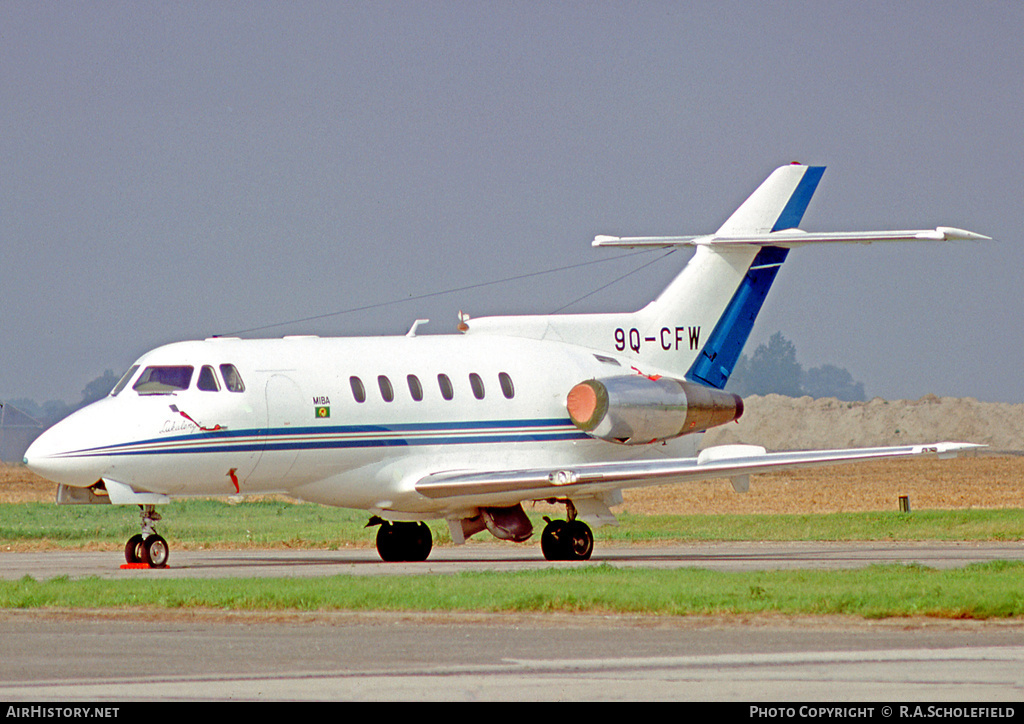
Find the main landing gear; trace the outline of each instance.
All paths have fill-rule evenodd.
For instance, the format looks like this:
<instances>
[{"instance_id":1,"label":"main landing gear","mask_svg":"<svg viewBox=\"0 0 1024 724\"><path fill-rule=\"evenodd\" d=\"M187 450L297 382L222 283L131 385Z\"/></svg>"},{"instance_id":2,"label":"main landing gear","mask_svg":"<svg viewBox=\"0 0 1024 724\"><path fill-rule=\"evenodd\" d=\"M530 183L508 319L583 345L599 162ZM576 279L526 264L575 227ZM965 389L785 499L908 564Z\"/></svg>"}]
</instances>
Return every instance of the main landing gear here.
<instances>
[{"instance_id":1,"label":"main landing gear","mask_svg":"<svg viewBox=\"0 0 1024 724\"><path fill-rule=\"evenodd\" d=\"M552 520L544 515L546 525L541 536L541 549L546 560L553 561L581 561L590 559L594 546L593 534L589 526L581 520L576 520L577 511L571 500L566 500L567 520Z\"/></svg>"},{"instance_id":2,"label":"main landing gear","mask_svg":"<svg viewBox=\"0 0 1024 724\"><path fill-rule=\"evenodd\" d=\"M125 559L128 564L146 564L153 568L166 568L169 555L169 547L165 539L156 533L154 524L162 518L152 505L142 505L140 514L142 521L142 533L132 536L127 542L125 548Z\"/></svg>"},{"instance_id":3,"label":"main landing gear","mask_svg":"<svg viewBox=\"0 0 1024 724\"><path fill-rule=\"evenodd\" d=\"M379 526L376 538L376 547L381 560L388 562L424 562L432 550L432 538L430 530L424 522L390 522L378 516L373 516L365 527ZM594 538L590 527L577 517L577 510L571 501L565 500L568 520L552 520L545 516L546 525L541 535L541 547L544 557L550 561L589 561L594 548Z\"/></svg>"},{"instance_id":4,"label":"main landing gear","mask_svg":"<svg viewBox=\"0 0 1024 724\"><path fill-rule=\"evenodd\" d=\"M381 559L387 562L424 562L432 550L432 537L429 527L423 522L390 522L374 515L365 527L379 526L376 538L376 547Z\"/></svg>"}]
</instances>

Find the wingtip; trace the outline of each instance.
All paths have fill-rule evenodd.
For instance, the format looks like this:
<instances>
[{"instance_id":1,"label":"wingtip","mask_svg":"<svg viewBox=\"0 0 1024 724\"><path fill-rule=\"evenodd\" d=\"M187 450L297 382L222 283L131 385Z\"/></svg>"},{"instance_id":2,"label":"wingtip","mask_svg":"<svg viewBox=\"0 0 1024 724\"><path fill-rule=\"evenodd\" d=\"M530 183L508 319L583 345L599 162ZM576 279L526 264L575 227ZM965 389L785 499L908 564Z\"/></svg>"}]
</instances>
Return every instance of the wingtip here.
<instances>
[{"instance_id":1,"label":"wingtip","mask_svg":"<svg viewBox=\"0 0 1024 724\"><path fill-rule=\"evenodd\" d=\"M989 447L985 444L981 444L962 442L942 442L934 444L918 446L917 452L927 454L937 454L940 459L956 458L958 454L972 452Z\"/></svg>"},{"instance_id":2,"label":"wingtip","mask_svg":"<svg viewBox=\"0 0 1024 724\"><path fill-rule=\"evenodd\" d=\"M987 236L955 227L950 227L940 226L935 231L941 234L944 240L972 240L979 241L992 239L992 237Z\"/></svg>"}]
</instances>

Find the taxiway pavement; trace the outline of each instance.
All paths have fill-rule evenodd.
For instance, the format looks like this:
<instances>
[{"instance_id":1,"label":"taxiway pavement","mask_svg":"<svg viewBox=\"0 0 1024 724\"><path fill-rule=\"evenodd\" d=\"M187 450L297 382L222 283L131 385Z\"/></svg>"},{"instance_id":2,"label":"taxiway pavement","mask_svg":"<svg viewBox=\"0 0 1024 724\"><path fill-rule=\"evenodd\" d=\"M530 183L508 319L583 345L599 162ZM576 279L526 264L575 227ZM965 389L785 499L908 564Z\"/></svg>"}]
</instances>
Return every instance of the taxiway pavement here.
<instances>
[{"instance_id":1,"label":"taxiway pavement","mask_svg":"<svg viewBox=\"0 0 1024 724\"><path fill-rule=\"evenodd\" d=\"M206 612L0 611L0 701L117 702L263 700L467 701L644 700L866 702L897 705L908 702L1018 702L1024 699L1024 623L1017 621L858 620L841 618L709 617L477 614L259 614ZM944 569L987 560L1024 559L1024 545L988 543L813 543L705 543L665 546L602 546L588 563L549 563L535 547L490 545L437 548L425 564L384 564L372 549L336 551L172 551L171 567L164 570L122 570L118 553L0 553L0 576L7 579L96 576L105 579L179 577L447 574L470 570L520 570L601 564L666 568L690 566L720 570L857 567L880 562L916 562Z\"/></svg>"},{"instance_id":2,"label":"taxiway pavement","mask_svg":"<svg viewBox=\"0 0 1024 724\"><path fill-rule=\"evenodd\" d=\"M442 574L469 571L513 571L601 564L619 567L671 568L694 567L725 571L738 571L805 568L816 569L854 568L876 563L918 563L936 568L949 568L991 560L1024 560L1024 543L960 542L716 542L663 545L598 546L589 562L546 562L537 545L489 544L437 547L425 563L383 563L373 548L325 551L319 550L171 551L168 568L159 570L122 569L123 557L117 552L0 552L0 579L16 580L28 575L39 581L57 577L141 578L289 577L293 576Z\"/></svg>"}]
</instances>

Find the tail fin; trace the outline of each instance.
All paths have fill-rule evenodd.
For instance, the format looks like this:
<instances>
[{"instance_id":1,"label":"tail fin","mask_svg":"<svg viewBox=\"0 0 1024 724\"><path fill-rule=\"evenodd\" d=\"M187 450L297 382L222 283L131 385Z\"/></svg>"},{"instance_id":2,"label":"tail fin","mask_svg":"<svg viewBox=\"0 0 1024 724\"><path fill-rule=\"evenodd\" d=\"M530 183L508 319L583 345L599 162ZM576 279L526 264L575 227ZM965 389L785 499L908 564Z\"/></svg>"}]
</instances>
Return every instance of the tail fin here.
<instances>
[{"instance_id":1,"label":"tail fin","mask_svg":"<svg viewBox=\"0 0 1024 724\"><path fill-rule=\"evenodd\" d=\"M928 241L984 239L988 237L951 227L923 230L807 233L797 228L824 172L825 168L794 164L777 168L713 235L662 237L596 237L594 246L635 247L696 246L696 252L683 269L655 300L636 313L494 317L477 319L462 325L467 333L501 334L558 341L630 358L640 370L680 377L721 390L727 383L779 269L792 247L820 243L870 243L886 241Z\"/></svg>"},{"instance_id":2,"label":"tail fin","mask_svg":"<svg viewBox=\"0 0 1024 724\"><path fill-rule=\"evenodd\" d=\"M686 378L720 389L724 388L738 360L777 273L788 254L788 249L774 246L763 246L758 252L706 343L687 372ZM812 167L793 164L776 170L730 217L715 235L721 236L777 232L798 227L826 167Z\"/></svg>"},{"instance_id":3,"label":"tail fin","mask_svg":"<svg viewBox=\"0 0 1024 724\"><path fill-rule=\"evenodd\" d=\"M697 351L696 357L679 355L675 345L675 333L671 334L671 354L661 355L657 365L684 375L687 379L720 389L724 387L737 361L779 268L788 254L788 249L767 245L738 244L726 247L702 242L701 237L685 237L698 246L695 256L660 296L636 315L648 330L677 329L684 322L691 352ZM759 236L797 227L822 176L824 168L794 164L776 169L727 220L711 238ZM702 347L699 338L710 332Z\"/></svg>"},{"instance_id":4,"label":"tail fin","mask_svg":"<svg viewBox=\"0 0 1024 724\"><path fill-rule=\"evenodd\" d=\"M826 167L812 167L793 163L775 170L715 233L719 237L770 233L798 227Z\"/></svg>"}]
</instances>

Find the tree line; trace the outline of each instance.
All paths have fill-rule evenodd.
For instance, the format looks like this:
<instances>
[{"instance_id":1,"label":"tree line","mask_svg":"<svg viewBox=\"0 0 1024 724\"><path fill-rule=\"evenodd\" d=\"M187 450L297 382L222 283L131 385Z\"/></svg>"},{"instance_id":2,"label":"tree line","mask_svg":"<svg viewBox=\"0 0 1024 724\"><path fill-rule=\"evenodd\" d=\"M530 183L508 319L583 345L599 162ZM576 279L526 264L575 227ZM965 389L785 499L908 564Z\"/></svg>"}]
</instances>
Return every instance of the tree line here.
<instances>
[{"instance_id":1,"label":"tree line","mask_svg":"<svg viewBox=\"0 0 1024 724\"><path fill-rule=\"evenodd\" d=\"M857 383L846 369L828 364L806 370L797 362L795 345L777 331L766 344L759 345L750 356L742 355L738 361L726 389L741 396L775 394L798 397L807 395L816 398L833 397L846 401L863 401L867 399L862 381Z\"/></svg>"},{"instance_id":2,"label":"tree line","mask_svg":"<svg viewBox=\"0 0 1024 724\"><path fill-rule=\"evenodd\" d=\"M69 403L59 400L50 400L40 404L28 398L8 399L3 402L19 410L39 422L42 428L48 427L75 411L104 397L110 392L119 380L119 376L115 374L112 370L108 369L100 376L89 382L83 390L81 399L75 403Z\"/></svg>"}]
</instances>

